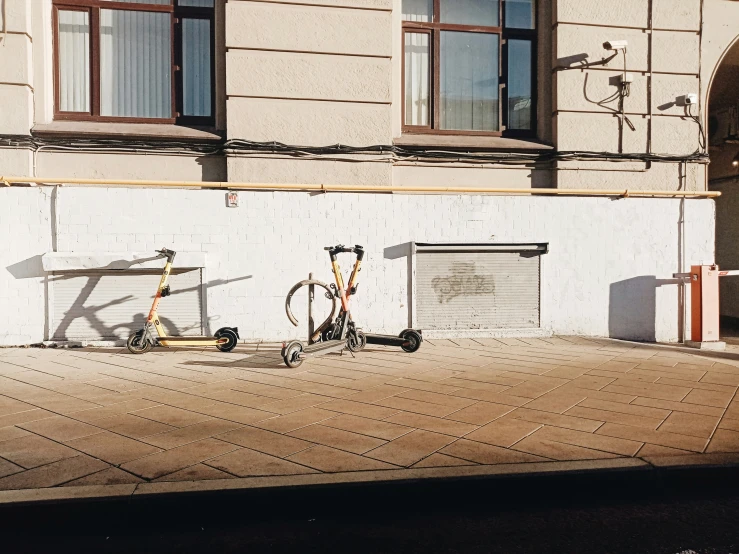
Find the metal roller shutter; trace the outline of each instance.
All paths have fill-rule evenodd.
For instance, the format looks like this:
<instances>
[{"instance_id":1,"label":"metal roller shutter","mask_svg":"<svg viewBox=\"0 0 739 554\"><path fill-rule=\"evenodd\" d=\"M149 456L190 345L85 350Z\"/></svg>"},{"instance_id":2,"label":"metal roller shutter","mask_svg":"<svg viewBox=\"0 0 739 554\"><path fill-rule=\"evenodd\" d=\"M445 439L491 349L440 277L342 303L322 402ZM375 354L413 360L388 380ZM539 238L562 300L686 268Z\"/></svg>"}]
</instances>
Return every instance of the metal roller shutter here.
<instances>
[{"instance_id":1,"label":"metal roller shutter","mask_svg":"<svg viewBox=\"0 0 739 554\"><path fill-rule=\"evenodd\" d=\"M102 340L125 339L135 330L142 328L150 309L161 275L161 271L123 271L86 270L51 274L51 292L53 300L51 327L52 340ZM159 309L160 319L168 334L175 335L198 335L202 333L201 269L189 270L173 270L169 280L172 294L161 301Z\"/></svg>"},{"instance_id":2,"label":"metal roller shutter","mask_svg":"<svg viewBox=\"0 0 739 554\"><path fill-rule=\"evenodd\" d=\"M538 328L540 324L540 255L532 252L509 252L471 251L463 252L443 251L419 252L417 253L416 294L418 328L432 330L513 329Z\"/></svg>"}]
</instances>

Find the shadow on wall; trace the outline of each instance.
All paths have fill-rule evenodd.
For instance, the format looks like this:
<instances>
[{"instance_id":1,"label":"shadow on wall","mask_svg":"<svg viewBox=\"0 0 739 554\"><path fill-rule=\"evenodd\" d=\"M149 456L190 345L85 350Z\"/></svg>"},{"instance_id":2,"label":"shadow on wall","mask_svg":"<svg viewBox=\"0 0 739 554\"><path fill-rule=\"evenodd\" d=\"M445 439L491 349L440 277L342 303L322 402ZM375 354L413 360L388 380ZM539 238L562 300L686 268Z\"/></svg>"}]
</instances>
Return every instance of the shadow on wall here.
<instances>
[{"instance_id":1,"label":"shadow on wall","mask_svg":"<svg viewBox=\"0 0 739 554\"><path fill-rule=\"evenodd\" d=\"M410 328L413 324L413 260L414 242L404 243L384 248L384 259L389 260L394 260L406 258L407 274L407 303L408 309L407 324Z\"/></svg>"},{"instance_id":2,"label":"shadow on wall","mask_svg":"<svg viewBox=\"0 0 739 554\"><path fill-rule=\"evenodd\" d=\"M43 268L42 257L41 255L37 255L6 267L7 271L16 279L43 278L47 276Z\"/></svg>"},{"instance_id":3,"label":"shadow on wall","mask_svg":"<svg viewBox=\"0 0 739 554\"><path fill-rule=\"evenodd\" d=\"M609 301L609 334L610 338L656 342L656 289L663 286L674 286L676 296L679 291L677 285L681 282L676 279L658 279L654 276L639 276L610 284ZM676 297L676 306L678 301Z\"/></svg>"},{"instance_id":4,"label":"shadow on wall","mask_svg":"<svg viewBox=\"0 0 739 554\"><path fill-rule=\"evenodd\" d=\"M610 284L609 301L609 336L612 338L655 342L656 338L655 324L656 308L656 289L659 285L655 276L639 276Z\"/></svg>"},{"instance_id":5,"label":"shadow on wall","mask_svg":"<svg viewBox=\"0 0 739 554\"><path fill-rule=\"evenodd\" d=\"M91 298L105 275L114 275L119 271L133 268L133 266L161 258L158 256L136 260L116 260L104 267L95 269L95 274L90 275L82 271L70 271L59 274L48 273L43 269L42 255L38 255L6 267L7 271L16 279L44 278L45 282L47 328L45 330L45 339L60 340L76 339L81 337L69 337L68 332L75 322L81 319L86 320L88 326L95 331L97 336L88 338L107 339L124 338L143 327L148 314L141 312L136 313L130 320L112 321L106 320L105 310L112 307L133 302L140 308L143 300L147 310L153 298L153 294L138 298L133 295L123 295L103 303L96 303ZM49 284L80 278L88 279L59 322L55 320L53 329L48 328L49 318ZM170 295L175 296L190 292L205 293L208 289L252 278L251 275L230 279L218 279L196 286L173 290ZM174 321L160 314L159 318L168 335L181 335L191 331L201 332L201 323L194 327L179 328ZM219 317L206 317L204 328L208 329L211 323ZM130 307L132 313L138 311L135 305ZM173 270L173 274L187 270ZM100 269L106 272L100 275ZM158 273L149 269L149 273Z\"/></svg>"},{"instance_id":6,"label":"shadow on wall","mask_svg":"<svg viewBox=\"0 0 739 554\"><path fill-rule=\"evenodd\" d=\"M222 182L227 181L227 161L225 157L219 156L201 156L196 159L197 164L202 168L201 180L207 182Z\"/></svg>"}]
</instances>

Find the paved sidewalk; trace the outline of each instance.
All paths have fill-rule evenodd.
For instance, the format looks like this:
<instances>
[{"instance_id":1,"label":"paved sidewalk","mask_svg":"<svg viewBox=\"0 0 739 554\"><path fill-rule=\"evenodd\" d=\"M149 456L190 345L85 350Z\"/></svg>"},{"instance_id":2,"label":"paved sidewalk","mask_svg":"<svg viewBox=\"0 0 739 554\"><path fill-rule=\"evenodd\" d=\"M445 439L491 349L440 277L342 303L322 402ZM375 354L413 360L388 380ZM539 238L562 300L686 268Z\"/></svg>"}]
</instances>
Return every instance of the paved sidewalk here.
<instances>
[{"instance_id":1,"label":"paved sidewalk","mask_svg":"<svg viewBox=\"0 0 739 554\"><path fill-rule=\"evenodd\" d=\"M368 347L354 358L347 354L311 359L295 370L284 367L276 345L240 346L230 355L211 350L160 349L142 356L129 355L125 349L0 349L0 490L135 484L156 481L202 481L271 476L304 476L342 473L338 481L370 471L376 480L404 468L446 468L470 471L471 466L535 464L591 460L606 461L632 457L655 463L662 457L715 460L711 453L739 452L739 354L692 354L676 349L573 337L545 339L472 339L426 341L417 354L406 354L394 348Z\"/></svg>"}]
</instances>

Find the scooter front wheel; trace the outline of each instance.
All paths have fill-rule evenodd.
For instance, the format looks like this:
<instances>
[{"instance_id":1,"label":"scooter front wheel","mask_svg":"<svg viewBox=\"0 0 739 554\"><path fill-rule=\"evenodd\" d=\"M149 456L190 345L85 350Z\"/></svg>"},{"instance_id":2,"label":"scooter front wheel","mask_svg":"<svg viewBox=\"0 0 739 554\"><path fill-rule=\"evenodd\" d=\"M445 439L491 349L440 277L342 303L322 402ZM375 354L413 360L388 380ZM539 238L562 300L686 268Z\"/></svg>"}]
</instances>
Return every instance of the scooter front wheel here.
<instances>
[{"instance_id":1,"label":"scooter front wheel","mask_svg":"<svg viewBox=\"0 0 739 554\"><path fill-rule=\"evenodd\" d=\"M143 354L150 351L153 346L152 344L145 336L144 330L143 329L131 334L128 339L126 345L128 350L133 354Z\"/></svg>"},{"instance_id":2,"label":"scooter front wheel","mask_svg":"<svg viewBox=\"0 0 739 554\"><path fill-rule=\"evenodd\" d=\"M356 338L350 333L347 342L347 346L350 351L354 353L362 350L366 346L367 342L366 336L363 331L357 330L356 333Z\"/></svg>"},{"instance_id":3,"label":"scooter front wheel","mask_svg":"<svg viewBox=\"0 0 739 554\"><path fill-rule=\"evenodd\" d=\"M411 353L416 352L420 348L422 340L422 336L416 331L411 329L403 331L399 336L407 341L407 342L401 346L402 350L406 352Z\"/></svg>"},{"instance_id":4,"label":"scooter front wheel","mask_svg":"<svg viewBox=\"0 0 739 554\"><path fill-rule=\"evenodd\" d=\"M228 341L221 343L217 344L218 350L222 352L229 352L233 350L236 346L238 341L238 337L236 333L230 328L225 327L220 329L214 334L215 338L220 339L224 338Z\"/></svg>"},{"instance_id":5,"label":"scooter front wheel","mask_svg":"<svg viewBox=\"0 0 739 554\"><path fill-rule=\"evenodd\" d=\"M286 365L291 368L298 368L303 362L305 360L299 357L304 348L302 343L299 341L292 341L284 349L283 359Z\"/></svg>"}]
</instances>

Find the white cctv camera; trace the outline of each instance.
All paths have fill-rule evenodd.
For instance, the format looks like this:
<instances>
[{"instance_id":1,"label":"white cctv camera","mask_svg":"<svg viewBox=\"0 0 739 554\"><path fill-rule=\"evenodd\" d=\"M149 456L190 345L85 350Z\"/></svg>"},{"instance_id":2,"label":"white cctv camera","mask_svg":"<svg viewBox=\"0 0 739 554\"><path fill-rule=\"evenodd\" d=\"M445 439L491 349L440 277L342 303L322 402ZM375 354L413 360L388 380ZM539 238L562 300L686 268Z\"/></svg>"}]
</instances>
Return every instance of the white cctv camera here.
<instances>
[{"instance_id":1,"label":"white cctv camera","mask_svg":"<svg viewBox=\"0 0 739 554\"><path fill-rule=\"evenodd\" d=\"M616 51L621 50L625 50L629 42L625 40L613 40L611 41L607 41L603 43L603 48L607 50L612 50Z\"/></svg>"}]
</instances>

